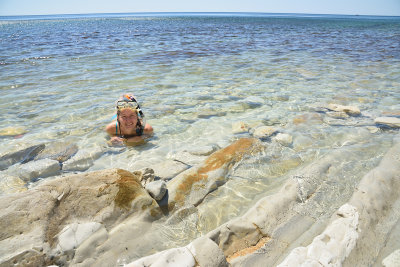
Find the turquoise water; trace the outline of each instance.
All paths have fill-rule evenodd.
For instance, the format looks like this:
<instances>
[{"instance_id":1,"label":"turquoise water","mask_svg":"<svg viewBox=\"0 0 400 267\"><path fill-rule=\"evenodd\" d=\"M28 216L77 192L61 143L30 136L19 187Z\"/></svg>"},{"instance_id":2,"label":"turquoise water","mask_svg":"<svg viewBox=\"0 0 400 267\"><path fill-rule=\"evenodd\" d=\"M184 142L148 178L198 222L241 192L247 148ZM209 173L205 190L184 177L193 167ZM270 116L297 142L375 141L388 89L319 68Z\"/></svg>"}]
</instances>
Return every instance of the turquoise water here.
<instances>
[{"instance_id":1,"label":"turquoise water","mask_svg":"<svg viewBox=\"0 0 400 267\"><path fill-rule=\"evenodd\" d=\"M256 158L246 160L232 172L226 185L209 196L199 210L198 219L183 223L182 235L162 246L185 244L194 237L207 232L224 222L243 213L257 199L276 190L287 177L298 169L346 145L350 145L349 157L338 163L338 179L343 176L348 179L340 185L342 196L336 196L332 210L348 197L363 174L377 164L384 153L392 143L392 138L399 130L383 130L374 128L374 118L388 114L400 115L400 17L330 16L275 14L186 14L175 13L171 14L113 14L17 17L0 17L0 130L10 127L20 129L19 135L0 137L0 155L34 144L57 142L76 143L81 150L103 147L104 153L88 171L116 167L132 170L151 166L177 156L184 151L206 146L224 147L240 136L232 132L232 123L242 121L254 128L260 125L272 125L281 132L293 135L293 144L288 148L271 141L265 141L268 150ZM133 92L140 101L148 122L155 128L155 134L146 145L117 152L108 146L104 128L114 114L114 102L121 93ZM330 103L358 106L363 116L335 120L317 112L319 108Z\"/></svg>"}]
</instances>

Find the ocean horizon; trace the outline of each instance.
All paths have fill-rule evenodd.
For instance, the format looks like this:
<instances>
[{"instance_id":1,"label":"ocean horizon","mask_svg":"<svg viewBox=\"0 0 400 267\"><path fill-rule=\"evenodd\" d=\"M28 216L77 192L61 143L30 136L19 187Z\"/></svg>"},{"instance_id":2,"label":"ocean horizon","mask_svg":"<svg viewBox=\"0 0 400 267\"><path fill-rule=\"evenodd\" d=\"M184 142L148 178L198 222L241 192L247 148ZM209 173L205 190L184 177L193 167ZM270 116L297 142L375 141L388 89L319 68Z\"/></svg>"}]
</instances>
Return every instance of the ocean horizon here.
<instances>
[{"instance_id":1,"label":"ocean horizon","mask_svg":"<svg viewBox=\"0 0 400 267\"><path fill-rule=\"evenodd\" d=\"M130 17L153 16L223 16L236 16L259 17L293 17L304 18L308 17L313 18L325 18L350 19L348 18L357 19L388 19L392 18L395 19L400 17L400 16L380 15L369 15L347 14L325 14L303 13L276 13L254 12L130 12L126 13L104 13L60 14L20 15L0 15L0 20L24 20L47 19L66 19L89 18L94 18Z\"/></svg>"}]
</instances>

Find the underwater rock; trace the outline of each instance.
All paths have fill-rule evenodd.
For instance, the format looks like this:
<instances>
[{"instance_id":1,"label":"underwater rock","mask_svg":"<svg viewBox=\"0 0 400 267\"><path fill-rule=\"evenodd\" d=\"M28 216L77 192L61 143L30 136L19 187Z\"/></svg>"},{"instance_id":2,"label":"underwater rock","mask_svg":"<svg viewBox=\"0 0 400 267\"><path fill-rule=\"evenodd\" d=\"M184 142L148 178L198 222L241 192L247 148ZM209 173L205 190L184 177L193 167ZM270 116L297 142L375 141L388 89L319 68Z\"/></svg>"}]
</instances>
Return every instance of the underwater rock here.
<instances>
[{"instance_id":1,"label":"underwater rock","mask_svg":"<svg viewBox=\"0 0 400 267\"><path fill-rule=\"evenodd\" d=\"M186 165L191 166L198 164L199 164L204 161L207 157L208 156L202 156L194 155L190 153L187 151L181 151L171 156L172 160L174 160L182 163Z\"/></svg>"},{"instance_id":2,"label":"underwater rock","mask_svg":"<svg viewBox=\"0 0 400 267\"><path fill-rule=\"evenodd\" d=\"M383 115L386 117L396 117L400 118L400 110L393 110L389 111L383 111L382 114Z\"/></svg>"},{"instance_id":3,"label":"underwater rock","mask_svg":"<svg viewBox=\"0 0 400 267\"><path fill-rule=\"evenodd\" d=\"M211 154L218 149L214 146L209 145L206 145L202 146L196 146L186 151L193 155L198 156L207 156Z\"/></svg>"},{"instance_id":4,"label":"underwater rock","mask_svg":"<svg viewBox=\"0 0 400 267\"><path fill-rule=\"evenodd\" d=\"M221 117L226 115L226 112L214 110L202 110L204 111L200 111L197 115L198 118L207 118L205 119L212 117Z\"/></svg>"},{"instance_id":5,"label":"underwater rock","mask_svg":"<svg viewBox=\"0 0 400 267\"><path fill-rule=\"evenodd\" d=\"M145 186L145 188L147 191L152 197L153 198L158 201L162 199L164 196L167 190L167 186L164 180L158 180L157 181L153 181L149 183Z\"/></svg>"},{"instance_id":6,"label":"underwater rock","mask_svg":"<svg viewBox=\"0 0 400 267\"><path fill-rule=\"evenodd\" d=\"M349 118L349 116L346 112L342 111L335 111L331 112L326 112L326 115L333 118L341 119L345 119Z\"/></svg>"},{"instance_id":7,"label":"underwater rock","mask_svg":"<svg viewBox=\"0 0 400 267\"><path fill-rule=\"evenodd\" d=\"M2 173L0 173L0 194L5 194L22 192L28 190L25 186L25 182L18 177L14 176L12 176Z\"/></svg>"},{"instance_id":8,"label":"underwater rock","mask_svg":"<svg viewBox=\"0 0 400 267\"><path fill-rule=\"evenodd\" d=\"M167 180L171 179L180 173L184 171L190 167L190 166L180 161L168 159L160 163L153 165L152 167L154 171L155 176L158 177L163 180Z\"/></svg>"},{"instance_id":9,"label":"underwater rock","mask_svg":"<svg viewBox=\"0 0 400 267\"><path fill-rule=\"evenodd\" d=\"M293 117L293 123L297 125L302 124L321 124L323 121L321 114L317 113L307 113L296 116L294 119Z\"/></svg>"},{"instance_id":10,"label":"underwater rock","mask_svg":"<svg viewBox=\"0 0 400 267\"><path fill-rule=\"evenodd\" d=\"M395 117L379 117L375 119L375 123L379 126L382 126L392 128L400 128L400 119Z\"/></svg>"},{"instance_id":11,"label":"underwater rock","mask_svg":"<svg viewBox=\"0 0 400 267\"><path fill-rule=\"evenodd\" d=\"M275 140L279 143L284 146L290 146L292 143L293 139L291 135L283 133L279 133L275 136Z\"/></svg>"},{"instance_id":12,"label":"underwater rock","mask_svg":"<svg viewBox=\"0 0 400 267\"><path fill-rule=\"evenodd\" d=\"M240 122L236 122L232 124L232 131L234 134L243 133L247 133L249 131L249 127L246 123L239 121Z\"/></svg>"},{"instance_id":13,"label":"underwater rock","mask_svg":"<svg viewBox=\"0 0 400 267\"><path fill-rule=\"evenodd\" d=\"M358 107L354 106L345 106L337 104L329 104L327 108L336 112L344 112L351 116L357 116L361 115L360 109Z\"/></svg>"},{"instance_id":14,"label":"underwater rock","mask_svg":"<svg viewBox=\"0 0 400 267\"><path fill-rule=\"evenodd\" d=\"M67 160L77 153L78 152L78 148L76 144L60 143L52 143L50 144L46 144L46 146L35 158L35 160L47 159L46 158L59 161L61 163Z\"/></svg>"},{"instance_id":15,"label":"underwater rock","mask_svg":"<svg viewBox=\"0 0 400 267\"><path fill-rule=\"evenodd\" d=\"M260 126L255 129L253 133L253 136L257 138L263 139L267 138L271 136L278 131L274 128L270 126Z\"/></svg>"},{"instance_id":16,"label":"underwater rock","mask_svg":"<svg viewBox=\"0 0 400 267\"><path fill-rule=\"evenodd\" d=\"M7 128L0 129L0 136L7 137L16 136L24 134L27 132L26 128L22 127L5 127Z\"/></svg>"},{"instance_id":17,"label":"underwater rock","mask_svg":"<svg viewBox=\"0 0 400 267\"><path fill-rule=\"evenodd\" d=\"M56 175L60 173L61 167L58 161L50 159L41 159L43 160L39 160L31 161L25 164L22 164L19 169L19 177L28 182L28 181L41 177L43 178Z\"/></svg>"},{"instance_id":18,"label":"underwater rock","mask_svg":"<svg viewBox=\"0 0 400 267\"><path fill-rule=\"evenodd\" d=\"M260 107L264 105L265 101L263 98L255 96L251 96L239 101L241 102L240 103L246 108L252 109Z\"/></svg>"},{"instance_id":19,"label":"underwater rock","mask_svg":"<svg viewBox=\"0 0 400 267\"><path fill-rule=\"evenodd\" d=\"M197 205L210 193L226 182L225 180L226 175L235 164L242 160L243 157L261 152L264 147L258 139L252 138L241 138L232 144L224 148L213 153L200 165L183 172L168 182L169 202L168 204L171 210L176 210L187 205Z\"/></svg>"},{"instance_id":20,"label":"underwater rock","mask_svg":"<svg viewBox=\"0 0 400 267\"><path fill-rule=\"evenodd\" d=\"M67 160L63 162L62 166L62 170L65 171L84 171L90 168L93 164L96 159L100 158L103 153L103 149L99 148L101 147L97 147L93 149L89 149L79 150L77 153Z\"/></svg>"},{"instance_id":21,"label":"underwater rock","mask_svg":"<svg viewBox=\"0 0 400 267\"><path fill-rule=\"evenodd\" d=\"M293 141L293 148L297 151L305 150L306 149L310 147L314 144L314 140L311 138L307 136L297 136Z\"/></svg>"},{"instance_id":22,"label":"underwater rock","mask_svg":"<svg viewBox=\"0 0 400 267\"><path fill-rule=\"evenodd\" d=\"M42 151L45 147L44 143L39 145L35 145L21 150L4 155L0 157L0 170L3 170L14 164L19 162L24 163L28 162L34 159L40 151Z\"/></svg>"}]
</instances>

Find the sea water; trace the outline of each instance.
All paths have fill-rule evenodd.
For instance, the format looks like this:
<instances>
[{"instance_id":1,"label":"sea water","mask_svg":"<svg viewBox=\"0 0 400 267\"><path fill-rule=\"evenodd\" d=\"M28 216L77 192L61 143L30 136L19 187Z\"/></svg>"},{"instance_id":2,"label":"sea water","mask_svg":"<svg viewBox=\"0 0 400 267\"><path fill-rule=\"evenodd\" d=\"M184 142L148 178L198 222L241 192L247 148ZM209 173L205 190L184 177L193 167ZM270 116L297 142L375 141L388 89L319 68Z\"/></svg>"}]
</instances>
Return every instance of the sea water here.
<instances>
[{"instance_id":1,"label":"sea water","mask_svg":"<svg viewBox=\"0 0 400 267\"><path fill-rule=\"evenodd\" d=\"M9 128L22 129L20 135L0 137L0 155L34 144L61 142L73 143L83 150L102 146L104 153L88 171L120 167L132 171L171 159L183 152L203 147L224 147L245 134L237 135L232 130L232 123L243 122L253 129L261 125L269 125L293 137L293 145L286 147L264 139L267 150L260 155L245 160L230 173L226 184L210 195L199 208L195 218L190 218L179 225L164 228L165 241L159 249L186 244L195 237L206 233L226 221L242 214L260 198L277 190L283 181L308 164L347 145L350 159L344 159L335 167L338 171L337 181L332 181L342 194L331 198L337 201L336 205L321 202L320 215L339 206L341 199L349 198L362 175L378 164L398 130L373 129L373 118L389 114L400 115L400 17L394 17L227 13L152 13L148 14L118 14L0 17L0 129ZM108 146L104 129L115 113L115 102L121 93L131 92L138 98L148 122L155 130L154 136L144 145L116 150ZM331 103L358 106L362 112L362 116L331 122L319 116L318 109Z\"/></svg>"}]
</instances>

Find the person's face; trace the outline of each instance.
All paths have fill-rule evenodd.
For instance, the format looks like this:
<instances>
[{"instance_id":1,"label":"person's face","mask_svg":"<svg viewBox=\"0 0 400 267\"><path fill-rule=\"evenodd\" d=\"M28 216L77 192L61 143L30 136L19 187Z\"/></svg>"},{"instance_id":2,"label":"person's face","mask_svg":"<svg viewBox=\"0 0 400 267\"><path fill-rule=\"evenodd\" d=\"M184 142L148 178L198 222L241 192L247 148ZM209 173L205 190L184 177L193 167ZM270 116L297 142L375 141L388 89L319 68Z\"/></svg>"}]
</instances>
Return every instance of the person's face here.
<instances>
[{"instance_id":1,"label":"person's face","mask_svg":"<svg viewBox=\"0 0 400 267\"><path fill-rule=\"evenodd\" d=\"M137 116L136 111L133 110L128 108L127 108L120 110L119 119L120 122L124 127L128 129L135 128L137 123Z\"/></svg>"}]
</instances>

